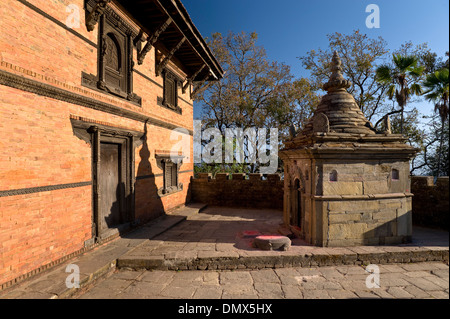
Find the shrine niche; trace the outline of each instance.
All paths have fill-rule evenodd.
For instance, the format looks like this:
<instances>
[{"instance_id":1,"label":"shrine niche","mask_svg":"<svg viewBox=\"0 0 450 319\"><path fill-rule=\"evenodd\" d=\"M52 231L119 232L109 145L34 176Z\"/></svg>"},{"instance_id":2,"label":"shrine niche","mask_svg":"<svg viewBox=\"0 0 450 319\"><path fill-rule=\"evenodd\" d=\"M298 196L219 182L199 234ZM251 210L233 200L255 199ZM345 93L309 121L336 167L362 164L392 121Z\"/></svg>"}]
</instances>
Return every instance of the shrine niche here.
<instances>
[{"instance_id":1,"label":"shrine niche","mask_svg":"<svg viewBox=\"0 0 450 319\"><path fill-rule=\"evenodd\" d=\"M280 154L285 166L284 209L284 223L296 234L311 244L319 246L345 246L394 244L410 242L412 235L412 195L410 191L410 160L418 151L406 143L406 138L401 135L391 134L389 120L382 131L375 130L358 106L352 95L346 91L352 84L343 77L340 56L335 52L333 58L332 73L324 88L327 92L318 106L315 113L303 130L295 134L285 142Z\"/></svg>"}]
</instances>

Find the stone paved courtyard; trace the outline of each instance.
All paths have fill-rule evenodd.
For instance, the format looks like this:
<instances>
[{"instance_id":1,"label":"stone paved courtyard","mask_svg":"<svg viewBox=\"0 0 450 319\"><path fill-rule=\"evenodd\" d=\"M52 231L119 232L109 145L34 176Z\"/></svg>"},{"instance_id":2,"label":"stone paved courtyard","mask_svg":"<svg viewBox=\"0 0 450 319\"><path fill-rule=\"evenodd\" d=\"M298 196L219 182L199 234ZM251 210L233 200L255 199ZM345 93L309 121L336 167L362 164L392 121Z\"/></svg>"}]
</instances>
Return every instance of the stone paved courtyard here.
<instances>
[{"instance_id":1,"label":"stone paved courtyard","mask_svg":"<svg viewBox=\"0 0 450 319\"><path fill-rule=\"evenodd\" d=\"M84 299L228 299L341 299L368 298L409 299L414 298L449 299L449 267L442 263L431 263L380 265L380 289L368 289L365 284L368 274L363 266L345 266L310 268L293 268L269 269L250 271L118 271L86 293L77 297Z\"/></svg>"},{"instance_id":2,"label":"stone paved courtyard","mask_svg":"<svg viewBox=\"0 0 450 319\"><path fill-rule=\"evenodd\" d=\"M148 270L197 270L265 268L297 266L323 266L341 264L400 262L409 262L413 253L417 261L441 261L441 259L428 259L434 254L444 254L448 249L449 243L448 232L438 231L416 228L412 243L403 245L369 246L343 247L333 248L312 246L299 239L293 239L291 248L287 251L263 251L252 247L253 238L245 233L256 233L264 235L278 234L282 220L282 211L263 209L246 209L211 206L199 213L191 215L188 219L158 236L138 246L119 258L118 263L119 268L130 268L136 270L144 268Z\"/></svg>"},{"instance_id":3,"label":"stone paved courtyard","mask_svg":"<svg viewBox=\"0 0 450 319\"><path fill-rule=\"evenodd\" d=\"M433 298L444 299L449 297L449 266L442 262L429 262L392 264L380 265L380 289L370 289L366 287L366 280L369 274L363 265L336 265L328 267L285 267L273 269L239 269L242 265L236 264L235 270L220 269L220 261L216 270L197 270L191 271L187 268L176 271L165 270L123 269L119 269L108 278L77 298L166 299L305 299L393 298ZM264 258L305 253L314 254L357 252L385 253L391 251L402 251L402 247L387 247L325 248L312 247L300 240L293 240L293 245L290 251L286 252L275 251L263 252L251 247L252 238L245 238L245 231L256 231L262 234L276 234L281 221L281 212L270 210L237 209L218 207L211 207L198 214L192 215L185 221L130 251L123 258L127 260L146 260L154 258L172 262L176 260L194 258L235 258L240 261L244 257L255 257ZM448 249L448 234L421 229L417 232L413 243L404 247L406 249L426 248L431 249Z\"/></svg>"},{"instance_id":4,"label":"stone paved courtyard","mask_svg":"<svg viewBox=\"0 0 450 319\"><path fill-rule=\"evenodd\" d=\"M217 207L206 207L202 205L190 205L119 238L114 241L0 293L0 299L71 298L90 298L99 299L110 298L133 299L175 298L190 299L246 299L255 298L270 299L345 298L435 298L444 299L449 297L449 276L448 257L449 237L447 232L415 227L413 242L407 245L392 246L330 248L313 247L300 240L294 239L290 251L262 251L251 247L252 238L244 235L246 231L255 231L264 234L273 234L278 231L281 221L281 212L272 210L261 210ZM68 263L77 265L81 273L81 289L69 289L66 285ZM378 265L380 270L380 289L370 289L366 287L367 272L365 266L370 264Z\"/></svg>"}]
</instances>

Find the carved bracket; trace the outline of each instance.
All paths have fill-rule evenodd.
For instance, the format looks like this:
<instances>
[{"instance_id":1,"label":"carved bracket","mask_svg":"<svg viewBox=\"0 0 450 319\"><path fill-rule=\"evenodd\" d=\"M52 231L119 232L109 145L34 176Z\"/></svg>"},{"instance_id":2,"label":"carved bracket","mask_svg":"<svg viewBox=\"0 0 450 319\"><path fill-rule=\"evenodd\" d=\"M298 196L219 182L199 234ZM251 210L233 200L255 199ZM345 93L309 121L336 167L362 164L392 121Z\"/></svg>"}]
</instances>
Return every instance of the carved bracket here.
<instances>
[{"instance_id":1,"label":"carved bracket","mask_svg":"<svg viewBox=\"0 0 450 319\"><path fill-rule=\"evenodd\" d=\"M206 65L204 64L196 73L186 80L187 81L185 85L183 86L182 91L183 94L186 93L187 88L192 84L194 80L200 73L205 67Z\"/></svg>"},{"instance_id":2,"label":"carved bracket","mask_svg":"<svg viewBox=\"0 0 450 319\"><path fill-rule=\"evenodd\" d=\"M172 22L173 20L169 17L165 23L164 23L156 30L152 36L148 37L147 42L143 49L139 52L138 53L138 63L139 65L143 64L144 59L148 52L149 52L156 42L161 34L165 31Z\"/></svg>"},{"instance_id":3,"label":"carved bracket","mask_svg":"<svg viewBox=\"0 0 450 319\"><path fill-rule=\"evenodd\" d=\"M176 45L162 61L157 65L156 70L156 76L159 76L164 68L165 68L170 60L174 55L181 47L186 40L186 39L187 38L183 37L180 42Z\"/></svg>"},{"instance_id":4,"label":"carved bracket","mask_svg":"<svg viewBox=\"0 0 450 319\"><path fill-rule=\"evenodd\" d=\"M93 31L100 18L103 14L108 4L112 0L97 0L95 5L90 13L86 19L86 26L88 31Z\"/></svg>"},{"instance_id":5,"label":"carved bracket","mask_svg":"<svg viewBox=\"0 0 450 319\"><path fill-rule=\"evenodd\" d=\"M202 81L199 82L194 90L191 94L191 98L195 97L198 94L202 92L208 88L212 83L213 82L211 82L206 85L202 85L211 78L211 73L209 72Z\"/></svg>"}]
</instances>

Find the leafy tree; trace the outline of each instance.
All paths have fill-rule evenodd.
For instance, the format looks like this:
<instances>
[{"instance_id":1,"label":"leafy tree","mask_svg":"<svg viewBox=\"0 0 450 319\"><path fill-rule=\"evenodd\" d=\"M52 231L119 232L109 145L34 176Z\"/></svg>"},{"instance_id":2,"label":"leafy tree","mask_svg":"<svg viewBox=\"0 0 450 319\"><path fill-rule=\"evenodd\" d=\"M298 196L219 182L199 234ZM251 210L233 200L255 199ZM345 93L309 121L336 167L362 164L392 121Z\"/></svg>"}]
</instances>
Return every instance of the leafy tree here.
<instances>
[{"instance_id":1,"label":"leafy tree","mask_svg":"<svg viewBox=\"0 0 450 319\"><path fill-rule=\"evenodd\" d=\"M248 34L243 32L235 34L230 32L227 36L217 33L213 34L209 44L215 56L225 71L225 75L222 80L211 85L194 99L202 105L202 119L217 128L224 134L226 128L234 128L265 127L269 109L273 99L292 81L293 77L290 71L290 67L281 63L269 61L263 47L257 45L257 33Z\"/></svg>"},{"instance_id":2,"label":"leafy tree","mask_svg":"<svg viewBox=\"0 0 450 319\"><path fill-rule=\"evenodd\" d=\"M448 121L446 121L442 130L443 131L439 130L440 124L436 126L436 128L433 132L432 139L441 141L438 145L438 143L431 144L432 149L430 150L430 154L427 159L427 163L428 171L426 171L426 174L432 176L450 176L449 153L449 125ZM437 154L439 156L432 156Z\"/></svg>"},{"instance_id":3,"label":"leafy tree","mask_svg":"<svg viewBox=\"0 0 450 319\"><path fill-rule=\"evenodd\" d=\"M312 85L308 79L302 78L301 79L295 80L282 88L278 95L273 99L268 107L268 112L267 123L269 127L278 127L281 135L281 139L284 140L290 135L290 129L292 125L298 130L302 130L312 116L315 109L320 101L320 97L316 92L316 88Z\"/></svg>"},{"instance_id":4,"label":"leafy tree","mask_svg":"<svg viewBox=\"0 0 450 319\"><path fill-rule=\"evenodd\" d=\"M202 106L203 128L218 128L224 137L227 129L240 129L245 130L250 128L265 129L276 128L285 135L292 123L300 126L305 116L309 116L313 107L317 104L318 98L312 84L306 79L294 80L290 67L282 63L270 61L267 56L265 49L257 44L258 37L256 33L229 33L225 36L216 32L209 41L209 45L225 72L225 76L221 81L212 83L193 98ZM256 170L256 166L252 164L249 170L252 172ZM228 169L222 165L222 170ZM247 138L246 143L250 143Z\"/></svg>"},{"instance_id":5,"label":"leafy tree","mask_svg":"<svg viewBox=\"0 0 450 319\"><path fill-rule=\"evenodd\" d=\"M437 71L443 68L449 68L448 52L446 52L447 60L445 61L443 57L439 57L437 53L431 51L427 43L415 45L410 41L409 41L402 44L399 49L395 50L393 54L399 54L405 56L415 56L418 60L418 64L424 66L423 79L428 75Z\"/></svg>"},{"instance_id":6,"label":"leafy tree","mask_svg":"<svg viewBox=\"0 0 450 319\"><path fill-rule=\"evenodd\" d=\"M441 160L444 154L443 153L444 140L445 136L445 125L449 115L449 69L445 68L428 75L422 86L426 89L423 93L426 99L427 100L435 104L435 113L438 113L441 121L440 138L440 145L438 154L437 167L437 176L439 177L441 173Z\"/></svg>"},{"instance_id":7,"label":"leafy tree","mask_svg":"<svg viewBox=\"0 0 450 319\"><path fill-rule=\"evenodd\" d=\"M412 95L422 95L422 89L419 81L424 71L424 67L418 65L418 58L415 56L405 56L398 54L393 54L393 65L383 65L377 68L376 73L376 80L385 85L389 85L389 88L387 92L388 96L391 100L395 98L396 102L401 109L393 113L401 113L400 134L404 134L404 116L405 108Z\"/></svg>"},{"instance_id":8,"label":"leafy tree","mask_svg":"<svg viewBox=\"0 0 450 319\"><path fill-rule=\"evenodd\" d=\"M388 52L386 41L381 37L373 39L362 33L358 29L351 34L345 35L337 32L332 34L327 35L329 43L327 50L319 49L310 51L304 56L299 58L305 68L311 72L311 80L314 86L318 87L327 82L331 71L331 61L334 51L338 51L341 57L344 76L353 83L349 91L355 98L358 105L368 119L372 120L374 116L384 113L384 95L388 85L376 81L375 68L380 65Z\"/></svg>"}]
</instances>

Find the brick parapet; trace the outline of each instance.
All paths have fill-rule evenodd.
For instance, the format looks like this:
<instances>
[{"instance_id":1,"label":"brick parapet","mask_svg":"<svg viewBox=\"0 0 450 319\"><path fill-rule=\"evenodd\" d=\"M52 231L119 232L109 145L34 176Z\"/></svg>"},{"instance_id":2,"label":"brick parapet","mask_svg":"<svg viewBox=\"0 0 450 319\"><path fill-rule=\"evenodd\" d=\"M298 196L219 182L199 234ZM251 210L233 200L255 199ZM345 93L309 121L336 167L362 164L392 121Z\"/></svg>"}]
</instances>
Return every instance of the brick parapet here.
<instances>
[{"instance_id":1,"label":"brick parapet","mask_svg":"<svg viewBox=\"0 0 450 319\"><path fill-rule=\"evenodd\" d=\"M262 208L283 209L283 190L284 182L278 174L265 175L259 174L233 174L219 173L214 176L207 173L199 173L196 178L193 178L191 183L192 191L192 200L210 205L233 207Z\"/></svg>"},{"instance_id":2,"label":"brick parapet","mask_svg":"<svg viewBox=\"0 0 450 319\"><path fill-rule=\"evenodd\" d=\"M411 183L412 193L414 194L413 201L413 221L414 225L438 228L449 230L449 177L441 177L434 181L434 177L426 176L415 176L411 178Z\"/></svg>"}]
</instances>

